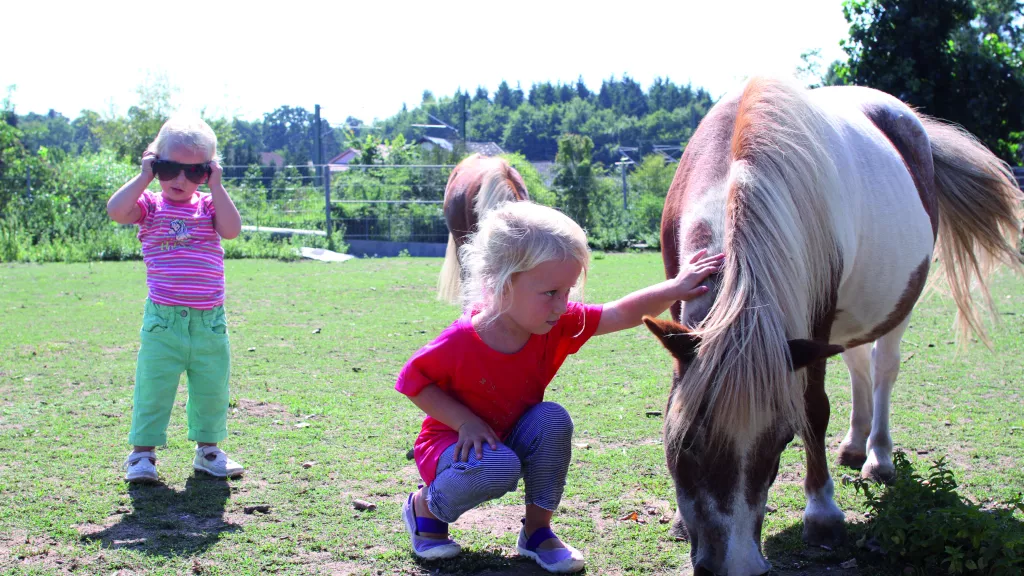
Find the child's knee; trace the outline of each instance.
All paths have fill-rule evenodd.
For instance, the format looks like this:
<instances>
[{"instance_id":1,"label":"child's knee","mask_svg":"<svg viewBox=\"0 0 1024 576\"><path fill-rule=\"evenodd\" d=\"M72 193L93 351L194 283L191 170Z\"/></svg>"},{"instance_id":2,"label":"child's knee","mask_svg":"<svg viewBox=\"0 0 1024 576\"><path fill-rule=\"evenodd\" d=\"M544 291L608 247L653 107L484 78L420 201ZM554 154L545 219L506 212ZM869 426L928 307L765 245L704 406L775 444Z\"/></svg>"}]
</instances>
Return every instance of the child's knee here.
<instances>
[{"instance_id":1,"label":"child's knee","mask_svg":"<svg viewBox=\"0 0 1024 576\"><path fill-rule=\"evenodd\" d=\"M484 471L482 475L491 497L496 498L516 489L521 476L522 464L518 456L511 450L502 446L498 450L485 452L482 462Z\"/></svg>"},{"instance_id":2,"label":"child's knee","mask_svg":"<svg viewBox=\"0 0 1024 576\"><path fill-rule=\"evenodd\" d=\"M574 431L574 424L567 410L559 404L552 402L543 402L533 409L537 410L540 421L544 423L545 437L550 438L559 438L570 439Z\"/></svg>"}]
</instances>

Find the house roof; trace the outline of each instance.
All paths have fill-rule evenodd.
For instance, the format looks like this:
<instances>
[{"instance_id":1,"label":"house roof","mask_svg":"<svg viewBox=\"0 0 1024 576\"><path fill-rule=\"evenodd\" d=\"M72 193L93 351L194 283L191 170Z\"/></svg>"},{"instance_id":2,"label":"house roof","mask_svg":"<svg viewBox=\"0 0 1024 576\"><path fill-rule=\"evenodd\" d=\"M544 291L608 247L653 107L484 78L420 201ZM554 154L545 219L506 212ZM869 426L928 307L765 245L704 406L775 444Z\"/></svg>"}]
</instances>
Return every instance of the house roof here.
<instances>
[{"instance_id":1,"label":"house roof","mask_svg":"<svg viewBox=\"0 0 1024 576\"><path fill-rule=\"evenodd\" d=\"M417 140L416 144L431 144L450 152L453 150L453 144L448 140L443 138L427 136L422 136Z\"/></svg>"},{"instance_id":2,"label":"house roof","mask_svg":"<svg viewBox=\"0 0 1024 576\"><path fill-rule=\"evenodd\" d=\"M467 141L465 143L466 151L471 154L476 153L486 156L497 156L503 154L504 150L496 143L492 142L479 142ZM451 152L454 148L453 142L443 138L428 136L422 136L415 142L418 144L430 144L442 148L447 151Z\"/></svg>"},{"instance_id":3,"label":"house roof","mask_svg":"<svg viewBox=\"0 0 1024 576\"><path fill-rule=\"evenodd\" d=\"M359 151L350 147L329 160L328 159L327 164L346 164L350 163L352 159L359 155Z\"/></svg>"},{"instance_id":4,"label":"house roof","mask_svg":"<svg viewBox=\"0 0 1024 576\"><path fill-rule=\"evenodd\" d=\"M484 156L497 156L504 153L504 150L497 144L493 142L471 142L467 141L466 144L467 151L471 153L478 153Z\"/></svg>"},{"instance_id":5,"label":"house roof","mask_svg":"<svg viewBox=\"0 0 1024 576\"><path fill-rule=\"evenodd\" d=\"M259 157L261 165L268 166L273 165L277 167L282 167L285 163L283 156L275 152L261 152Z\"/></svg>"}]
</instances>

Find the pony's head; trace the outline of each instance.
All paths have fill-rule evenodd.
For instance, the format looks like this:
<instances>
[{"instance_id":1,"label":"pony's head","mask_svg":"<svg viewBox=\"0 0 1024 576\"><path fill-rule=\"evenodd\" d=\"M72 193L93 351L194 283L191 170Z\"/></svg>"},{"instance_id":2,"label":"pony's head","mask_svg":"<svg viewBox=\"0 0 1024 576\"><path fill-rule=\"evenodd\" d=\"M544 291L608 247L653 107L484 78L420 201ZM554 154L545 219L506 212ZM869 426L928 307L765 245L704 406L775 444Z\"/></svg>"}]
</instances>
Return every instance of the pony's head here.
<instances>
[{"instance_id":1,"label":"pony's head","mask_svg":"<svg viewBox=\"0 0 1024 576\"><path fill-rule=\"evenodd\" d=\"M703 385L715 377L716 367L700 354L701 338L699 334L675 322L646 317L644 323L674 358L673 382L666 415L665 444L669 469L675 482L678 510L690 538L692 563L696 574L761 574L771 570L761 551L761 532L768 491L778 472L781 453L799 430L784 411L766 407L761 410L755 427L743 425L729 403L715 397L716 387ZM841 347L804 340L789 340L780 352L788 357L794 386L798 386L796 372L822 359L842 351ZM695 388L701 389L696 398L692 395Z\"/></svg>"}]
</instances>

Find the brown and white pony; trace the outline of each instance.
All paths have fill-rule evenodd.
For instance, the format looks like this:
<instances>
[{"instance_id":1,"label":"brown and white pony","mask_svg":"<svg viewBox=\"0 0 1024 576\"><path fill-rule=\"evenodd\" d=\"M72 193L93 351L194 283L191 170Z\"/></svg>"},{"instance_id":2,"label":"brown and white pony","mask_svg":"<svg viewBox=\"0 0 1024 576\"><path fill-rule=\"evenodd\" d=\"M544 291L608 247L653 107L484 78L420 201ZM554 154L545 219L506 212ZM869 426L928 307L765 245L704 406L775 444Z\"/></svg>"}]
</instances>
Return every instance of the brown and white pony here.
<instances>
[{"instance_id":1,"label":"brown and white pony","mask_svg":"<svg viewBox=\"0 0 1024 576\"><path fill-rule=\"evenodd\" d=\"M462 268L458 258L458 249L465 243L467 236L475 231L477 223L485 213L505 202L529 200L527 189L519 173L504 159L473 154L460 162L453 170L446 185L443 208L447 225L450 231L446 253L438 284L438 298L453 303L458 302L460 296Z\"/></svg>"},{"instance_id":2,"label":"brown and white pony","mask_svg":"<svg viewBox=\"0 0 1024 576\"><path fill-rule=\"evenodd\" d=\"M824 448L830 408L824 385L826 357L841 352L851 375L853 406L849 430L838 451L840 464L861 468L861 476L884 480L894 474L889 423L890 394L900 366L899 343L936 251L957 306L960 328L985 336L969 290L975 281L991 306L985 280L999 261L1021 270L1022 259L1017 250L1021 195L1007 166L965 131L922 116L888 94L861 87L823 88L809 92L778 80L755 78L738 94L722 99L702 122L685 151L666 199L661 230L665 275L671 279L698 249L726 252L724 271L709 280L710 293L672 309L674 321L644 320L674 357L674 373L664 429L667 462L676 487L677 517L689 534L696 574L754 575L771 569L761 551L761 530L768 491L778 471L780 454L796 433L802 435L806 449L804 539L811 544L833 544L844 536L844 513L836 506Z\"/></svg>"}]
</instances>

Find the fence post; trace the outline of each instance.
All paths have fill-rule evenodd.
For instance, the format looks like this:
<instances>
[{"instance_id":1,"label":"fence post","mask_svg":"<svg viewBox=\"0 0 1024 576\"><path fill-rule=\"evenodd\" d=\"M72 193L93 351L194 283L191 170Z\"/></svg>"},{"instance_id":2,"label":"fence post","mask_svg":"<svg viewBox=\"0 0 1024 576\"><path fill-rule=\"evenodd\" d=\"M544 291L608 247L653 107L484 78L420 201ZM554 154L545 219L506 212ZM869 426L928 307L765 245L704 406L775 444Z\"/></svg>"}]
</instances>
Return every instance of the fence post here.
<instances>
[{"instance_id":1,"label":"fence post","mask_svg":"<svg viewBox=\"0 0 1024 576\"><path fill-rule=\"evenodd\" d=\"M328 166L323 166L322 169L324 185L325 205L325 226L327 237L330 240L332 236L331 203L331 173Z\"/></svg>"}]
</instances>

